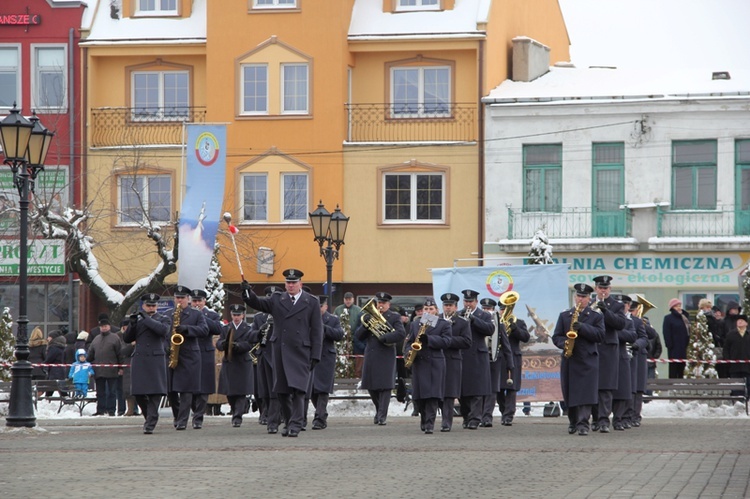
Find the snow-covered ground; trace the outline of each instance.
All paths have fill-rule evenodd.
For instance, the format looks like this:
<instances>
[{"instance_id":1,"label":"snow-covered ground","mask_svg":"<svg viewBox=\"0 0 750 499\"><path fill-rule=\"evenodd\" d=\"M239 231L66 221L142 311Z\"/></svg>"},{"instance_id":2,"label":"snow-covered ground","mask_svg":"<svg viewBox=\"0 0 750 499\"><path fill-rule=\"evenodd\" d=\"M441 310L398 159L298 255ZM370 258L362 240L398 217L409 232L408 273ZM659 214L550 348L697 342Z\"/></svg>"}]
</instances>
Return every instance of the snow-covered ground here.
<instances>
[{"instance_id":1,"label":"snow-covered ground","mask_svg":"<svg viewBox=\"0 0 750 499\"><path fill-rule=\"evenodd\" d=\"M745 408L743 404L710 406L696 401L685 402L679 401L653 401L644 405L642 414L644 418L741 418L750 419L745 413ZM95 404L89 404L84 410L84 415L80 416L77 409L71 406L65 406L58 415L58 403L42 401L38 404L36 417L40 420L55 419L94 419ZM370 418L374 416L373 404L366 400L332 400L329 404L329 417L362 417ZM389 409L389 417L411 417L412 405L404 412L404 404L392 400ZM533 404L530 416L524 416L519 405L516 415L516 419L535 418L542 417L543 404ZM225 405L221 408L224 413L229 413L229 406ZM169 409L163 409L165 416L169 415ZM500 413L495 407L495 416L499 417ZM7 405L3 404L2 410L7 411ZM249 417L257 416L257 413L251 413Z\"/></svg>"}]
</instances>

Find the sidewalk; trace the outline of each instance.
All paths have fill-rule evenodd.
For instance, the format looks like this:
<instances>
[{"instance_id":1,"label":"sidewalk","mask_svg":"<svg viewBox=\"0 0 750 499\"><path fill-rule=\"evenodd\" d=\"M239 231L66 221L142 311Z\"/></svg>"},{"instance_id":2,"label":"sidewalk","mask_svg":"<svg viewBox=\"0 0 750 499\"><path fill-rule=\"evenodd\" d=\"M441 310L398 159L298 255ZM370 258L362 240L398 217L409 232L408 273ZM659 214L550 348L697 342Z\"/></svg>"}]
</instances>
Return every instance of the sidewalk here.
<instances>
[{"instance_id":1,"label":"sidewalk","mask_svg":"<svg viewBox=\"0 0 750 499\"><path fill-rule=\"evenodd\" d=\"M460 429L460 419L452 432L426 435L419 431L417 417L389 418L387 427L373 425L371 417L334 417L324 431L305 431L297 439L268 434L251 414L240 428L232 428L227 417L207 417L202 430L174 431L168 410L163 412L154 436L141 434L142 417L110 417L38 420L36 429L0 429L0 492L4 498L48 497L307 497L449 497L486 498L679 497L750 497L750 427L747 419L649 419L639 428L607 434L568 435L565 418L518 418L512 427L496 426L473 431Z\"/></svg>"}]
</instances>

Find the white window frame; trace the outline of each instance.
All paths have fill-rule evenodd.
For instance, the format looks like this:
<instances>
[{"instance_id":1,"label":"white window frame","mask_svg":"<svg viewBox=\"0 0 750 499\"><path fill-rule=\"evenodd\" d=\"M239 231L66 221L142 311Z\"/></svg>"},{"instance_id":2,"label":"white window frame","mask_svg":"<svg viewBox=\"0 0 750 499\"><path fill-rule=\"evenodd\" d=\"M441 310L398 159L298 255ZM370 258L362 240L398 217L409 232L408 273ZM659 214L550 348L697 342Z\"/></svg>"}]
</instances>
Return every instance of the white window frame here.
<instances>
[{"instance_id":1,"label":"white window frame","mask_svg":"<svg viewBox=\"0 0 750 499\"><path fill-rule=\"evenodd\" d=\"M259 0L253 0L253 9L293 9L297 7L298 0L265 0L269 3L259 3Z\"/></svg>"},{"instance_id":2,"label":"white window frame","mask_svg":"<svg viewBox=\"0 0 750 499\"><path fill-rule=\"evenodd\" d=\"M444 225L446 222L446 201L447 197L446 173L438 171L421 171L417 172L399 171L382 172L382 215L382 223L388 225L423 224ZM421 219L417 218L417 175L439 176L441 179L441 218L436 220L430 219ZM402 176L407 175L411 177L410 188L410 219L391 219L387 218L387 185L386 181L388 176Z\"/></svg>"},{"instance_id":3,"label":"white window frame","mask_svg":"<svg viewBox=\"0 0 750 499\"><path fill-rule=\"evenodd\" d=\"M441 0L398 0L396 8L397 11L413 11L436 10L440 10L441 6ZM410 1L414 1L414 5L409 5L405 3Z\"/></svg>"},{"instance_id":4,"label":"white window frame","mask_svg":"<svg viewBox=\"0 0 750 499\"><path fill-rule=\"evenodd\" d=\"M184 121L190 117L190 75L189 71L135 71L131 72L131 119L134 121ZM187 81L187 98L184 115L164 116L165 106L164 102L165 98L164 77L168 74L185 74ZM158 74L158 111L152 115L136 112L136 85L135 81L137 75Z\"/></svg>"},{"instance_id":5,"label":"white window frame","mask_svg":"<svg viewBox=\"0 0 750 499\"><path fill-rule=\"evenodd\" d=\"M281 87L280 96L281 100L280 105L281 114L290 115L305 115L309 114L310 104L310 65L307 63L302 63L297 62L293 63L282 63L280 67L280 83ZM286 70L293 67L304 67L306 71L305 88L305 98L306 100L304 109L295 109L289 110L285 108L285 103Z\"/></svg>"},{"instance_id":6,"label":"white window frame","mask_svg":"<svg viewBox=\"0 0 750 499\"><path fill-rule=\"evenodd\" d=\"M5 109L10 110L13 106L13 102L15 102L19 110L23 108L21 87L22 89L22 69L21 44L0 44L0 49L5 50L14 50L16 54L16 65L13 67L10 66L0 67L0 72L9 73L15 70L15 76L16 86L14 98L9 102L7 106L0 105L0 109L5 110Z\"/></svg>"},{"instance_id":7,"label":"white window frame","mask_svg":"<svg viewBox=\"0 0 750 499\"><path fill-rule=\"evenodd\" d=\"M309 201L310 193L309 184L310 186L310 177L309 173L296 171L298 172L286 172L281 174L279 179L280 181L279 187L280 191L280 218L280 222L288 224L308 224L307 215L307 209L310 205ZM305 180L305 195L303 215L301 219L287 219L285 211L285 202L287 194L285 190L285 177L289 175L300 176L304 176Z\"/></svg>"},{"instance_id":8,"label":"white window frame","mask_svg":"<svg viewBox=\"0 0 750 499\"><path fill-rule=\"evenodd\" d=\"M117 176L117 226L140 226L148 221L147 215L149 208L148 178L163 177L169 179L169 197L167 211L167 220L150 220L151 224L160 225L170 222L173 197L173 184L171 175L160 173L150 173L137 175L129 174L125 174ZM131 180L135 177L144 179L144 189L141 195L144 206L142 214L144 218L140 221L123 220L122 180Z\"/></svg>"},{"instance_id":9,"label":"white window frame","mask_svg":"<svg viewBox=\"0 0 750 499\"><path fill-rule=\"evenodd\" d=\"M154 9L143 9L141 6L141 0L135 0L136 3L135 16L178 16L179 0L173 0L175 5L174 9L168 8L162 8L161 4L162 0L154 0Z\"/></svg>"},{"instance_id":10,"label":"white window frame","mask_svg":"<svg viewBox=\"0 0 750 499\"><path fill-rule=\"evenodd\" d=\"M41 111L49 113L67 113L68 105L68 66L69 58L68 49L66 44L31 44L31 98L32 108L36 111ZM38 94L41 89L41 84L39 80L40 72L38 65L38 50L53 49L62 50L63 54L63 63L61 68L62 102L61 106L52 106L42 105L42 100Z\"/></svg>"},{"instance_id":11,"label":"white window frame","mask_svg":"<svg viewBox=\"0 0 750 499\"><path fill-rule=\"evenodd\" d=\"M241 193L242 205L241 207L242 223L255 224L261 224L268 223L269 209L269 174L264 172L265 173L245 173L241 175ZM266 214L265 219L249 219L245 218L245 177L262 177L266 179L265 202L265 210Z\"/></svg>"},{"instance_id":12,"label":"white window frame","mask_svg":"<svg viewBox=\"0 0 750 499\"><path fill-rule=\"evenodd\" d=\"M240 114L249 116L260 115L264 116L269 114L269 103L270 105L269 96L269 65L266 63L249 63L240 65L240 76L241 80L240 85ZM248 111L245 107L245 69L251 67L265 67L266 73L265 111Z\"/></svg>"},{"instance_id":13,"label":"white window frame","mask_svg":"<svg viewBox=\"0 0 750 499\"><path fill-rule=\"evenodd\" d=\"M390 116L394 119L425 118L442 118L451 116L451 100L452 90L451 86L452 74L452 70L451 66L445 65L431 65L429 66L397 66L390 68ZM427 112L425 108L425 93L424 74L425 70L446 70L448 73L448 83L447 100L444 104L448 109L444 112ZM418 95L416 104L417 108L417 112L413 113L401 112L397 112L397 107L404 104L395 102L396 94L396 73L399 71L413 71L418 70ZM413 105L411 102L405 105Z\"/></svg>"}]
</instances>

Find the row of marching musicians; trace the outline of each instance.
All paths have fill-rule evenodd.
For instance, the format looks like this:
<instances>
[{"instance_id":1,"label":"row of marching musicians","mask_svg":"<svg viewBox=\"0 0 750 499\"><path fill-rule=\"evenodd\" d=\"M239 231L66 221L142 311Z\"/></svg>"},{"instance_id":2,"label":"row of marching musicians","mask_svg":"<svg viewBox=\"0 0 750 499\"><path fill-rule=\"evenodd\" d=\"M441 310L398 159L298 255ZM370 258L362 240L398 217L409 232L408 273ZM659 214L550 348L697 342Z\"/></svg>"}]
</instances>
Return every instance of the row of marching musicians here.
<instances>
[{"instance_id":1,"label":"row of marching musicians","mask_svg":"<svg viewBox=\"0 0 750 499\"><path fill-rule=\"evenodd\" d=\"M621 431L641 425L641 412L647 376L647 360L648 342L656 337L657 333L643 314L653 306L643 297L637 294L635 300L627 295L611 295L611 277L605 275L594 277L594 287L584 283L575 284L575 306L562 312L557 322L552 340L557 347L563 350L560 375L563 398L568 408L569 434L588 435L590 430L605 433L610 433L610 425L614 430ZM597 297L592 305L592 293Z\"/></svg>"},{"instance_id":2,"label":"row of marching musicians","mask_svg":"<svg viewBox=\"0 0 750 499\"><path fill-rule=\"evenodd\" d=\"M459 296L450 292L442 295L442 315L433 299L426 299L421 317L411 323L408 333L404 330L398 314L390 310L391 295L384 292L376 293L372 303L365 306L361 325L354 333L357 338L366 342L361 387L368 389L375 408L374 423L381 426L386 424L391 391L394 387L396 363L396 344L406 339L404 354L405 363L412 371L412 397L420 416L420 429L426 434L433 434L439 408L442 415L440 432L448 432L452 429L454 403L458 399L464 428L470 430L492 426L492 413L496 402L500 404L503 425L511 426L516 405L515 394L520 388L521 372L520 342L528 341L529 336L523 321L517 321L511 313L496 316L496 303L489 299L482 299L483 309L478 306L478 292L467 289L462 291L463 309L458 310Z\"/></svg>"}]
</instances>

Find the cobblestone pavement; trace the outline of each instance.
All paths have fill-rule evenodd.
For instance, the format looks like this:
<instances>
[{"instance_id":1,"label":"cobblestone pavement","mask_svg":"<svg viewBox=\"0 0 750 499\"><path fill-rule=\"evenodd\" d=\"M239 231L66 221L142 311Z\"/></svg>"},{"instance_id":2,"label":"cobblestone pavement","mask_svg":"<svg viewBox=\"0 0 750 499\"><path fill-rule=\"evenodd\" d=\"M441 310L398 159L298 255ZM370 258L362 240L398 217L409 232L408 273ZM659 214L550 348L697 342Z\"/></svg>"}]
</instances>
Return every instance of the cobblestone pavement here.
<instances>
[{"instance_id":1,"label":"cobblestone pavement","mask_svg":"<svg viewBox=\"0 0 750 499\"><path fill-rule=\"evenodd\" d=\"M297 439L268 434L255 417L247 417L241 428L232 428L227 417L207 417L202 430L174 431L169 417L163 415L154 435L142 435L142 417L40 420L36 429L0 429L0 496L4 498L49 497L328 497L468 497L578 498L627 497L689 498L694 497L739 498L750 497L750 429L747 419L647 419L642 427L608 434L567 435L566 418L518 418L512 427L497 426L470 431L456 428L449 433L422 434L416 418L391 418L386 426L373 426L371 418L330 418L327 430L303 432Z\"/></svg>"}]
</instances>

